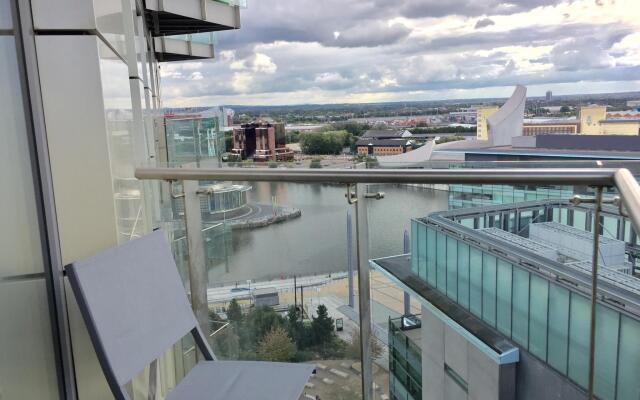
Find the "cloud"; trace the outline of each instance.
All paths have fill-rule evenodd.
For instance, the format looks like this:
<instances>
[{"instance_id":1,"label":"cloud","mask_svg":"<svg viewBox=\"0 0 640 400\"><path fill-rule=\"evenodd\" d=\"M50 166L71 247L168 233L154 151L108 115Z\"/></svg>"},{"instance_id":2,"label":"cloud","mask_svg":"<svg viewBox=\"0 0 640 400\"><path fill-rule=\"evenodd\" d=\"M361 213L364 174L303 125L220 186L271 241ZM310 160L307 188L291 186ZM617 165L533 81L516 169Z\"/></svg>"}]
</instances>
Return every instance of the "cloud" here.
<instances>
[{"instance_id":1,"label":"cloud","mask_svg":"<svg viewBox=\"0 0 640 400\"><path fill-rule=\"evenodd\" d=\"M485 18L478 20L476 24L475 25L475 29L478 29L493 25L495 25L495 22L489 18Z\"/></svg>"},{"instance_id":2,"label":"cloud","mask_svg":"<svg viewBox=\"0 0 640 400\"><path fill-rule=\"evenodd\" d=\"M161 73L164 100L166 105L183 104L198 105L205 101L225 104L262 101L271 104L281 103L403 99L410 100L426 93L448 95L464 93L481 94L484 88L488 94L517 83L535 86L560 85L566 90L571 87L581 88L590 83L595 87L597 82L618 82L638 80L640 69L640 50L636 47L640 34L640 22L628 13L637 0L619 0L604 7L597 6L593 0L512 0L453 0L445 2L432 0L399 0L393 3L383 0L259 0L242 12L242 29L219 33L215 61L163 63Z\"/></svg>"},{"instance_id":3,"label":"cloud","mask_svg":"<svg viewBox=\"0 0 640 400\"><path fill-rule=\"evenodd\" d=\"M407 37L411 30L399 23L389 25L382 22L370 22L359 25L353 27L334 35L335 40L323 42L323 44L341 47L373 47L395 43Z\"/></svg>"}]
</instances>

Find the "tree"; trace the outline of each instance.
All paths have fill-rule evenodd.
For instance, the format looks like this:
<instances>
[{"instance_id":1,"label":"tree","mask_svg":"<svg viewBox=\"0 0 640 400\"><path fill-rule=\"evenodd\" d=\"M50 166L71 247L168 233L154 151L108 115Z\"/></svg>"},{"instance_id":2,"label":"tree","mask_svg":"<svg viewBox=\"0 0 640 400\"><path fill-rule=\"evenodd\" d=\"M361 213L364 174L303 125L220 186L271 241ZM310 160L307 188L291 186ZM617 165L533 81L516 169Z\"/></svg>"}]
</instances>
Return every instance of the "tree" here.
<instances>
[{"instance_id":1,"label":"tree","mask_svg":"<svg viewBox=\"0 0 640 400\"><path fill-rule=\"evenodd\" d=\"M258 306L253 309L252 312L247 315L246 321L248 338L251 343L257 344L262 340L265 334L275 328L284 326L284 318L282 317L270 307L266 306Z\"/></svg>"},{"instance_id":2,"label":"tree","mask_svg":"<svg viewBox=\"0 0 640 400\"><path fill-rule=\"evenodd\" d=\"M220 356L225 359L238 359L240 354L240 339L235 324L230 324L224 328L213 336L213 341L212 346L215 354Z\"/></svg>"},{"instance_id":3,"label":"tree","mask_svg":"<svg viewBox=\"0 0 640 400\"><path fill-rule=\"evenodd\" d=\"M228 307L227 312L227 316L229 321L234 322L238 322L242 320L243 316L242 311L238 303L235 298L233 299L232 299Z\"/></svg>"},{"instance_id":4,"label":"tree","mask_svg":"<svg viewBox=\"0 0 640 400\"><path fill-rule=\"evenodd\" d=\"M344 147L350 146L351 140L351 134L345 130L339 130L341 131L311 132L304 133L300 135L300 142L301 150L306 154L339 154Z\"/></svg>"},{"instance_id":5,"label":"tree","mask_svg":"<svg viewBox=\"0 0 640 400\"><path fill-rule=\"evenodd\" d=\"M570 107L566 105L565 105L561 106L561 107L559 111L562 113L567 113L571 111Z\"/></svg>"},{"instance_id":6,"label":"tree","mask_svg":"<svg viewBox=\"0 0 640 400\"><path fill-rule=\"evenodd\" d=\"M311 327L314 338L315 344L323 344L327 343L331 341L334 335L333 333L334 329L334 322L333 318L329 317L327 307L322 304L317 307L316 312L317 316L312 317L312 322Z\"/></svg>"},{"instance_id":7,"label":"tree","mask_svg":"<svg viewBox=\"0 0 640 400\"><path fill-rule=\"evenodd\" d=\"M295 345L285 330L281 327L276 326L266 333L260 342L257 350L258 358L265 361L284 362L294 360L296 353L296 349Z\"/></svg>"},{"instance_id":8,"label":"tree","mask_svg":"<svg viewBox=\"0 0 640 400\"><path fill-rule=\"evenodd\" d=\"M352 333L351 338L351 342L347 348L345 353L346 357L353 359L361 359L361 346L360 333L359 329L355 329ZM372 335L370 339L370 343L371 353L372 359L377 359L381 357L383 353L383 348L379 341Z\"/></svg>"}]
</instances>

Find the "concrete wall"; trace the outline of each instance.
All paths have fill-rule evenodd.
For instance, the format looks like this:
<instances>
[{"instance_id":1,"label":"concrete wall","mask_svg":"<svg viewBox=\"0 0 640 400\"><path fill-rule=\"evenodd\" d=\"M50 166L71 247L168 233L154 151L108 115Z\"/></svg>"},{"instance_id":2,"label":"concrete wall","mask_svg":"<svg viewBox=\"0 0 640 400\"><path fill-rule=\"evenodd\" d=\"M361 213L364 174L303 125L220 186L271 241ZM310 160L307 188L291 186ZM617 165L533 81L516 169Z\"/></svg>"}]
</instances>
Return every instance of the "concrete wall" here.
<instances>
[{"instance_id":1,"label":"concrete wall","mask_svg":"<svg viewBox=\"0 0 640 400\"><path fill-rule=\"evenodd\" d=\"M580 122L580 132L584 134L600 134L600 126L599 121L606 119L606 106L584 106L579 109L578 118Z\"/></svg>"},{"instance_id":2,"label":"concrete wall","mask_svg":"<svg viewBox=\"0 0 640 400\"><path fill-rule=\"evenodd\" d=\"M493 399L506 400L515 398L515 365L500 365L460 334L454 330L426 307L422 307L422 378L423 400L476 400ZM450 369L467 383L467 392L446 369Z\"/></svg>"},{"instance_id":3,"label":"concrete wall","mask_svg":"<svg viewBox=\"0 0 640 400\"><path fill-rule=\"evenodd\" d=\"M488 128L487 121L488 117L497 112L499 108L496 106L489 106L485 107L481 107L477 108L477 114L476 118L477 126L477 140L488 140Z\"/></svg>"}]
</instances>

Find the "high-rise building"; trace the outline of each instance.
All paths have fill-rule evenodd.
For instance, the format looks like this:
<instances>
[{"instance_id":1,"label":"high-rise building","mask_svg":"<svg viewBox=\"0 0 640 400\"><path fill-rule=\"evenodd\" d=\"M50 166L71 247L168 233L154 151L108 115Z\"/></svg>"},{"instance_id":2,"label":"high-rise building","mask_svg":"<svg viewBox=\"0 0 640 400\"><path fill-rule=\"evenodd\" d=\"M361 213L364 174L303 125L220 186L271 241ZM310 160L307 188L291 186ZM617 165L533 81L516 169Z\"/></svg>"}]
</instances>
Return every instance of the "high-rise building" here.
<instances>
[{"instance_id":1,"label":"high-rise building","mask_svg":"<svg viewBox=\"0 0 640 400\"><path fill-rule=\"evenodd\" d=\"M551 101L552 99L552 91L547 91L545 95L545 97L546 101Z\"/></svg>"},{"instance_id":2,"label":"high-rise building","mask_svg":"<svg viewBox=\"0 0 640 400\"><path fill-rule=\"evenodd\" d=\"M135 166L157 163L163 150L157 140L165 136L161 94L159 62L213 58L212 32L240 28L239 8L230 1L166 0L160 2L124 0L54 0L45 2L26 0L0 0L0 119L4 122L0 132L0 179L3 189L2 219L0 280L0 396L4 399L113 399L64 275L62 266L151 232L170 193L156 185L145 185L134 177ZM174 386L182 362L171 356L158 359L158 394ZM169 120L168 131L179 154L182 144L194 143L177 120ZM202 154L213 150L214 125L199 129Z\"/></svg>"}]
</instances>

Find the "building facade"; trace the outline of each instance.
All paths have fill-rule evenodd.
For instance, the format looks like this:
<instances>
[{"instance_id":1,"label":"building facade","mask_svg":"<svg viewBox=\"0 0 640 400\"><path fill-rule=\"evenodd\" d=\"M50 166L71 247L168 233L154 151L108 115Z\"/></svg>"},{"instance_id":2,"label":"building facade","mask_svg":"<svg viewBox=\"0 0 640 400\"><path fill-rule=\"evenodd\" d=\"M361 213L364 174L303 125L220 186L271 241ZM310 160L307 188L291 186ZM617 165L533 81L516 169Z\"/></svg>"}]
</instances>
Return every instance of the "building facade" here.
<instances>
[{"instance_id":1,"label":"building facade","mask_svg":"<svg viewBox=\"0 0 640 400\"><path fill-rule=\"evenodd\" d=\"M242 125L238 128L234 128L233 133L233 144L232 155L236 160L252 159L255 161L288 161L293 160L293 152L286 147L285 142L285 131L283 123L274 123L256 122Z\"/></svg>"},{"instance_id":2,"label":"building facade","mask_svg":"<svg viewBox=\"0 0 640 400\"><path fill-rule=\"evenodd\" d=\"M413 148L413 143L404 139L359 139L356 144L358 155L383 156L402 154L412 150Z\"/></svg>"},{"instance_id":3,"label":"building facade","mask_svg":"<svg viewBox=\"0 0 640 400\"><path fill-rule=\"evenodd\" d=\"M160 60L189 60L212 56L212 43L198 43L193 35L240 27L239 8L230 1L166 0L161 2L126 0L54 0L50 1L0 0L0 116L4 122L0 132L0 173L8 206L0 210L3 226L11 227L0 234L0 247L4 248L0 270L0 316L4 322L0 328L0 396L4 399L113 399L63 272L63 266L145 234L155 228L169 193L158 185L144 185L134 177L135 165L156 163L163 149L157 139L165 136L160 85ZM158 394L166 394L182 376L184 363L180 345L160 357L155 367ZM133 399L147 398L148 374L142 374L127 386Z\"/></svg>"},{"instance_id":4,"label":"building facade","mask_svg":"<svg viewBox=\"0 0 640 400\"><path fill-rule=\"evenodd\" d=\"M489 130L487 122L488 118L493 114L498 111L499 107L495 106L485 106L481 107L478 107L476 111L477 115L476 119L477 127L477 140L489 140Z\"/></svg>"},{"instance_id":5,"label":"building facade","mask_svg":"<svg viewBox=\"0 0 640 400\"><path fill-rule=\"evenodd\" d=\"M421 336L422 399L535 399L544 398L585 399L587 389L590 303L588 296L590 281L592 236L596 225L593 208L589 205L575 206L566 200L525 202L436 213L411 221L411 255L390 257L373 261L372 265L383 272L422 303ZM637 238L628 219L620 215L616 207L604 206L598 230L601 236L599 251L602 265L600 290L608 293L599 297L596 312L595 361L595 395L601 399L621 399L636 398L640 392L640 382L627 370L638 367L637 353L640 345L640 285L632 276L637 249Z\"/></svg>"}]
</instances>

